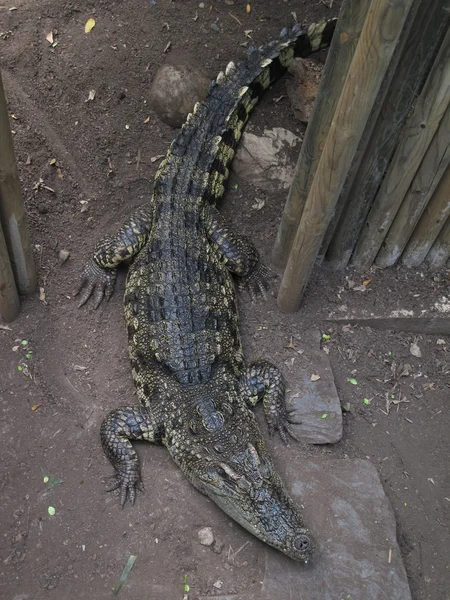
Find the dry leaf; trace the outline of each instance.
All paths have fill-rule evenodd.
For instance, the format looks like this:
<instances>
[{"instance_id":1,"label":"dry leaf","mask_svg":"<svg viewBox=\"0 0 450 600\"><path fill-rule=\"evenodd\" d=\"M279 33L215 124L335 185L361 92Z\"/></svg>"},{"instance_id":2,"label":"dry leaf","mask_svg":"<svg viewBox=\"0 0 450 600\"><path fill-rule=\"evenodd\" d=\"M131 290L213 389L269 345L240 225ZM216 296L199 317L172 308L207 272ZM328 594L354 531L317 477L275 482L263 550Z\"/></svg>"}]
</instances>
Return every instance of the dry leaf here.
<instances>
[{"instance_id":1,"label":"dry leaf","mask_svg":"<svg viewBox=\"0 0 450 600\"><path fill-rule=\"evenodd\" d=\"M54 40L53 35L53 31L50 31L46 36L47 41L51 44L53 44Z\"/></svg>"},{"instance_id":2,"label":"dry leaf","mask_svg":"<svg viewBox=\"0 0 450 600\"><path fill-rule=\"evenodd\" d=\"M43 304L47 305L45 294L45 291L43 287L40 287L39 290L39 300L44 303Z\"/></svg>"},{"instance_id":3,"label":"dry leaf","mask_svg":"<svg viewBox=\"0 0 450 600\"><path fill-rule=\"evenodd\" d=\"M149 115L144 121L144 125L145 124L149 123L150 119Z\"/></svg>"},{"instance_id":4,"label":"dry leaf","mask_svg":"<svg viewBox=\"0 0 450 600\"><path fill-rule=\"evenodd\" d=\"M372 279L367 279L363 281L363 285L366 286L370 284L371 280Z\"/></svg>"},{"instance_id":5,"label":"dry leaf","mask_svg":"<svg viewBox=\"0 0 450 600\"><path fill-rule=\"evenodd\" d=\"M318 374L312 374L310 378L310 380L314 382L320 380L321 378L322 377Z\"/></svg>"},{"instance_id":6,"label":"dry leaf","mask_svg":"<svg viewBox=\"0 0 450 600\"><path fill-rule=\"evenodd\" d=\"M246 12L248 15L251 11L251 7L250 4L247 4L246 7Z\"/></svg>"},{"instance_id":7,"label":"dry leaf","mask_svg":"<svg viewBox=\"0 0 450 600\"><path fill-rule=\"evenodd\" d=\"M94 89L91 89L89 92L87 100L84 102L93 101L95 97L95 95L96 93Z\"/></svg>"},{"instance_id":8,"label":"dry leaf","mask_svg":"<svg viewBox=\"0 0 450 600\"><path fill-rule=\"evenodd\" d=\"M33 411L37 410L41 405L42 404L36 404L32 406L31 409Z\"/></svg>"},{"instance_id":9,"label":"dry leaf","mask_svg":"<svg viewBox=\"0 0 450 600\"><path fill-rule=\"evenodd\" d=\"M95 26L96 23L94 19L93 18L89 18L86 23L85 26L84 30L86 34L90 32Z\"/></svg>"},{"instance_id":10,"label":"dry leaf","mask_svg":"<svg viewBox=\"0 0 450 600\"><path fill-rule=\"evenodd\" d=\"M153 163L160 159L164 158L165 155L158 155L156 156L150 158L152 159L150 159L152 163Z\"/></svg>"}]
</instances>

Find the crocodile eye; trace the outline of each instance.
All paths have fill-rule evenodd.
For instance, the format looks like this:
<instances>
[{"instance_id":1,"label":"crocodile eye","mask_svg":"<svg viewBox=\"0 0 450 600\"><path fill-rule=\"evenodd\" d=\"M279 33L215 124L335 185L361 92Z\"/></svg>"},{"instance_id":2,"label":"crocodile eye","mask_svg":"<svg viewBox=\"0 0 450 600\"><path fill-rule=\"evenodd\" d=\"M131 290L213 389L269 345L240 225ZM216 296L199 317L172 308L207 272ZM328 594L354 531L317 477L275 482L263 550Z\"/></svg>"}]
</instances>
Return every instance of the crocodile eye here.
<instances>
[{"instance_id":1,"label":"crocodile eye","mask_svg":"<svg viewBox=\"0 0 450 600\"><path fill-rule=\"evenodd\" d=\"M309 537L303 534L298 534L293 540L293 545L296 550L303 553L307 551L310 548L311 544Z\"/></svg>"}]
</instances>

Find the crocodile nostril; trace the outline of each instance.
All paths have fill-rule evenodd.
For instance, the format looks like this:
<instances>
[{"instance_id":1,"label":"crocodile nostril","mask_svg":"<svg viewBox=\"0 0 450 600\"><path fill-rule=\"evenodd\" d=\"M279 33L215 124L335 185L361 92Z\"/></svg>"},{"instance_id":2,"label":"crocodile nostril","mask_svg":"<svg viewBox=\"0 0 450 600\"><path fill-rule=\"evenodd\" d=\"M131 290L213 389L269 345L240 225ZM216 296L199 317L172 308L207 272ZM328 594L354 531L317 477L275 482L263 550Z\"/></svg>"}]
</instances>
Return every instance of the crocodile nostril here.
<instances>
[{"instance_id":1,"label":"crocodile nostril","mask_svg":"<svg viewBox=\"0 0 450 600\"><path fill-rule=\"evenodd\" d=\"M295 537L293 541L293 546L294 544L295 549L301 552L304 552L310 548L311 543L309 537L303 534L300 534Z\"/></svg>"}]
</instances>

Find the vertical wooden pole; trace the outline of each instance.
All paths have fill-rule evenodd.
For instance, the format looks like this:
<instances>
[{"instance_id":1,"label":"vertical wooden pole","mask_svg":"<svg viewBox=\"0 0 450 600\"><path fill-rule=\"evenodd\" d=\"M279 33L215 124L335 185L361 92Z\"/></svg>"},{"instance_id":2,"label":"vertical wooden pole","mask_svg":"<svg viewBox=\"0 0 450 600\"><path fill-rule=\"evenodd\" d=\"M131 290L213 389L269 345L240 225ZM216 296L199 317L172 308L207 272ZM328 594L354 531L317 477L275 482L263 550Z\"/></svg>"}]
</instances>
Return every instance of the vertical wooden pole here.
<instances>
[{"instance_id":1,"label":"vertical wooden pole","mask_svg":"<svg viewBox=\"0 0 450 600\"><path fill-rule=\"evenodd\" d=\"M392 78L385 98L354 180L344 185L347 199L327 251L326 258L337 270L347 266L372 204L393 154L404 123L425 80L437 51L450 24L449 0L422 0L415 15L406 40L401 51L400 59Z\"/></svg>"},{"instance_id":2,"label":"vertical wooden pole","mask_svg":"<svg viewBox=\"0 0 450 600\"><path fill-rule=\"evenodd\" d=\"M387 171L367 219L366 224L356 246L351 264L357 269L364 270L372 265L405 195L418 169L428 147L450 102L450 28L444 39L429 75L412 114L404 126L397 149Z\"/></svg>"},{"instance_id":3,"label":"vertical wooden pole","mask_svg":"<svg viewBox=\"0 0 450 600\"><path fill-rule=\"evenodd\" d=\"M371 0L344 0L341 9L322 76L319 90L301 148L294 177L282 215L280 224L272 253L272 262L278 267L285 267L306 200L320 157L349 67L355 51Z\"/></svg>"},{"instance_id":4,"label":"vertical wooden pole","mask_svg":"<svg viewBox=\"0 0 450 600\"><path fill-rule=\"evenodd\" d=\"M278 300L279 309L289 312L297 311L325 233L332 218L334 210L346 177L392 58L411 7L414 0L373 0L364 25L333 119L292 247L286 269L281 284Z\"/></svg>"},{"instance_id":5,"label":"vertical wooden pole","mask_svg":"<svg viewBox=\"0 0 450 600\"><path fill-rule=\"evenodd\" d=\"M18 294L6 246L5 240L2 229L0 224L0 319L6 322L10 322L18 317L20 310L20 303Z\"/></svg>"},{"instance_id":6,"label":"vertical wooden pole","mask_svg":"<svg viewBox=\"0 0 450 600\"><path fill-rule=\"evenodd\" d=\"M421 264L425 258L431 268L438 268L445 265L448 255L441 260L439 257L444 256L446 250L442 250L442 248L448 248L448 241L449 236L445 232L441 237L440 233L444 226L450 214L450 165L448 165L434 193L420 219L403 254L402 259L403 264L409 267L415 267Z\"/></svg>"},{"instance_id":7,"label":"vertical wooden pole","mask_svg":"<svg viewBox=\"0 0 450 600\"><path fill-rule=\"evenodd\" d=\"M18 290L20 294L32 294L36 288L36 274L30 241L27 228L19 177L16 164L6 102L2 81L0 73L0 221L2 225L12 267Z\"/></svg>"}]
</instances>

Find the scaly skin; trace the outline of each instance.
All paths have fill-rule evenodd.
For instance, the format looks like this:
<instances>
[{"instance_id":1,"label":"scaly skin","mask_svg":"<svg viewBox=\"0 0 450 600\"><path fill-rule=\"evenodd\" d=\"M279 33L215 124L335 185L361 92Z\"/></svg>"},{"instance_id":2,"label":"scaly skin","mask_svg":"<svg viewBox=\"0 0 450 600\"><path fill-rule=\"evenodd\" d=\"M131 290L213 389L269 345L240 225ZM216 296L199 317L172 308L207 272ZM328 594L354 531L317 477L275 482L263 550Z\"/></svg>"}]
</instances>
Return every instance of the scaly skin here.
<instances>
[{"instance_id":1,"label":"scaly skin","mask_svg":"<svg viewBox=\"0 0 450 600\"><path fill-rule=\"evenodd\" d=\"M116 235L107 237L97 244L93 256L83 268L80 284L82 306L92 294L96 307L113 293L117 265L130 260L124 301L131 365L140 405L119 407L108 415L101 426L101 443L117 474L113 488L119 488L122 506L128 498L134 503L137 489L142 487L138 461L131 440L143 440L163 444L188 479L251 533L296 560L307 561L313 554L314 542L297 507L292 503L267 451L251 408L262 399L270 433L278 431L285 442L289 433L282 375L276 367L262 360L246 367L239 332L235 287L247 290L252 298L267 290L268 273L251 241L230 231L214 204L222 196L228 167L249 114L261 94L285 68L294 54L305 55L328 44L335 26L333 21L301 29L284 30L279 40L262 49L251 49L247 60L237 66L231 63L212 85L207 99L195 107L157 172L152 200L135 212Z\"/></svg>"}]
</instances>

